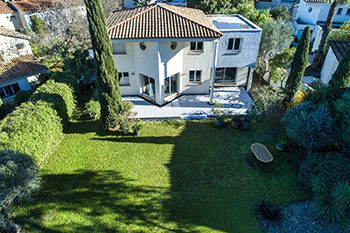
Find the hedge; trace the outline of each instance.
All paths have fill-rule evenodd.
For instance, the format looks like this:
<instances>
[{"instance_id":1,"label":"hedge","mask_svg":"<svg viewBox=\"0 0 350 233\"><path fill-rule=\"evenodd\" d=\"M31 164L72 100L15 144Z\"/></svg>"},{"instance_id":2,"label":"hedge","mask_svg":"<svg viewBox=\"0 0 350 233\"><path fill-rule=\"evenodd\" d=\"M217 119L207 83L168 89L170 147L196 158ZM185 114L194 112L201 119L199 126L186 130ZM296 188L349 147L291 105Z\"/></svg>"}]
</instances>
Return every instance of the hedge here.
<instances>
[{"instance_id":1,"label":"hedge","mask_svg":"<svg viewBox=\"0 0 350 233\"><path fill-rule=\"evenodd\" d=\"M24 103L3 119L0 123L0 150L8 150L30 155L36 163L40 164L53 147L58 143L62 136L62 125L59 117L56 111L50 107L51 105L42 101L37 101L36 103L28 102Z\"/></svg>"},{"instance_id":2,"label":"hedge","mask_svg":"<svg viewBox=\"0 0 350 233\"><path fill-rule=\"evenodd\" d=\"M76 91L78 90L78 80L74 74L70 72L55 72L50 79L55 81L55 82L67 84L68 85Z\"/></svg>"},{"instance_id":3,"label":"hedge","mask_svg":"<svg viewBox=\"0 0 350 233\"><path fill-rule=\"evenodd\" d=\"M67 123L72 116L75 109L76 104L75 97L75 92L73 88L67 84L62 82L62 83L58 82L53 79L51 79L39 87L34 93L29 100L33 102L36 102L40 100L44 101L51 104L54 109L58 112L58 114L63 121L63 123Z\"/></svg>"}]
</instances>

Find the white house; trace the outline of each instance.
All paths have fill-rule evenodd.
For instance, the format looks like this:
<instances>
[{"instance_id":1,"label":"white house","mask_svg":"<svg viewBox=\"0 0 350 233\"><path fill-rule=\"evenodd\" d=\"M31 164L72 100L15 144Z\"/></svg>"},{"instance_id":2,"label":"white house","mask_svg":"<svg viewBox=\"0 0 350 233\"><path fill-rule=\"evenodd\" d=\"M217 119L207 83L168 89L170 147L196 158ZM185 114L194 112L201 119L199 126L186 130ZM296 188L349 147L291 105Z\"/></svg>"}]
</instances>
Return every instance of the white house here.
<instances>
[{"instance_id":1,"label":"white house","mask_svg":"<svg viewBox=\"0 0 350 233\"><path fill-rule=\"evenodd\" d=\"M12 30L19 30L22 28L22 24L21 19L19 15L19 13L10 3L3 0L0 0L0 28L4 28Z\"/></svg>"},{"instance_id":2,"label":"white house","mask_svg":"<svg viewBox=\"0 0 350 233\"><path fill-rule=\"evenodd\" d=\"M337 68L340 62L348 51L349 51L350 45L350 41L348 40L346 41L330 41L330 47L327 54L326 58L321 71L321 79L322 83L327 84L328 84Z\"/></svg>"},{"instance_id":3,"label":"white house","mask_svg":"<svg viewBox=\"0 0 350 233\"><path fill-rule=\"evenodd\" d=\"M27 36L18 32L3 28L0 28L0 96L2 99L11 101L19 90L31 90L32 86L36 84L38 75L47 72L47 68L39 63L32 54L32 51Z\"/></svg>"},{"instance_id":4,"label":"white house","mask_svg":"<svg viewBox=\"0 0 350 233\"><path fill-rule=\"evenodd\" d=\"M112 41L116 67L119 73L119 82L123 96L141 96L158 105L162 105L183 94L200 94L209 93L210 87L217 85L224 85L241 86L249 89L259 47L262 30L251 22L239 15L217 15L207 16L200 10L163 4L156 5L115 12L108 20L108 31Z\"/></svg>"},{"instance_id":5,"label":"white house","mask_svg":"<svg viewBox=\"0 0 350 233\"><path fill-rule=\"evenodd\" d=\"M311 50L313 51L317 50L321 38L322 32L322 27L325 23L327 18L329 9L331 4L324 0L300 0L300 3L295 7L293 17L294 34L299 40L303 31L306 26L310 26L312 34L311 39L313 43ZM342 5L337 6L336 11L333 21L333 27L337 28L341 26L346 21L350 20L350 4Z\"/></svg>"},{"instance_id":6,"label":"white house","mask_svg":"<svg viewBox=\"0 0 350 233\"><path fill-rule=\"evenodd\" d=\"M187 0L150 0L148 4L151 5L159 3L165 3L170 5L181 6L186 6L187 4ZM136 0L124 0L124 7L128 9L134 8L137 7L136 2Z\"/></svg>"}]
</instances>

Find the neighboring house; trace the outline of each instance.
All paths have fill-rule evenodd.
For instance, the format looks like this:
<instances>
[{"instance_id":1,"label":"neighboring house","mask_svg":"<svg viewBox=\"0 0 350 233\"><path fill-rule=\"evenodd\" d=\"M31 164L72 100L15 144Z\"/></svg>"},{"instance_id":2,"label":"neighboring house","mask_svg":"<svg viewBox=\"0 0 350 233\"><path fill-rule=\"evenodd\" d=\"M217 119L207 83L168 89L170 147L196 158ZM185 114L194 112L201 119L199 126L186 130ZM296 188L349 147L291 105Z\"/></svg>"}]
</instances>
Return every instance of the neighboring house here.
<instances>
[{"instance_id":1,"label":"neighboring house","mask_svg":"<svg viewBox=\"0 0 350 233\"><path fill-rule=\"evenodd\" d=\"M340 62L343 58L350 47L350 42L349 40L345 41L341 41L337 40L339 41L330 41L330 47L327 54L326 58L321 71L321 79L322 83L327 84L328 84L337 68Z\"/></svg>"},{"instance_id":2,"label":"neighboring house","mask_svg":"<svg viewBox=\"0 0 350 233\"><path fill-rule=\"evenodd\" d=\"M296 0L259 0L261 1L256 1L256 8L259 9L264 9L280 7L286 7L291 11L292 11L296 2Z\"/></svg>"},{"instance_id":3,"label":"neighboring house","mask_svg":"<svg viewBox=\"0 0 350 233\"><path fill-rule=\"evenodd\" d=\"M11 4L4 1L5 0L0 0L0 28L4 28L12 30L20 30L22 27L22 23L18 12Z\"/></svg>"},{"instance_id":4,"label":"neighboring house","mask_svg":"<svg viewBox=\"0 0 350 233\"><path fill-rule=\"evenodd\" d=\"M0 96L2 99L11 101L19 90L31 90L32 86L36 84L38 75L47 72L47 68L39 63L32 54L31 48L27 36L18 32L2 28L0 28Z\"/></svg>"},{"instance_id":5,"label":"neighboring house","mask_svg":"<svg viewBox=\"0 0 350 233\"><path fill-rule=\"evenodd\" d=\"M239 15L217 15L207 16L200 10L163 4L156 5L115 12L108 18L108 31L112 41L116 67L119 73L119 82L122 94L133 96L139 95L160 106L183 94L200 94L209 93L209 89L215 85L226 86L224 85L239 86L249 89L251 84L253 71L255 66L262 30L251 22Z\"/></svg>"},{"instance_id":6,"label":"neighboring house","mask_svg":"<svg viewBox=\"0 0 350 233\"><path fill-rule=\"evenodd\" d=\"M329 9L331 4L324 0L300 0L300 3L294 8L293 20L294 34L299 40L306 25L310 27L312 33L311 37L312 45L311 51L316 51L318 48L322 33L322 27L326 22L327 17ZM346 21L350 20L350 3L345 5L340 5L336 8L334 17L333 22L333 27L336 28L340 27Z\"/></svg>"},{"instance_id":7,"label":"neighboring house","mask_svg":"<svg viewBox=\"0 0 350 233\"><path fill-rule=\"evenodd\" d=\"M181 6L186 6L187 4L187 0L150 0L149 5L150 5L158 3L165 3L170 5ZM128 9L137 7L137 0L124 0L124 7Z\"/></svg>"},{"instance_id":8,"label":"neighboring house","mask_svg":"<svg viewBox=\"0 0 350 233\"><path fill-rule=\"evenodd\" d=\"M31 16L35 15L40 17L44 19L49 25L56 22L50 22L56 20L54 16L56 11L62 13L66 15L66 17L85 17L86 15L85 4L84 6L83 0L70 0L68 3L63 0L0 0L0 27L2 27L13 30L20 31L31 26ZM68 9L63 13L61 8L62 8L66 7Z\"/></svg>"}]
</instances>

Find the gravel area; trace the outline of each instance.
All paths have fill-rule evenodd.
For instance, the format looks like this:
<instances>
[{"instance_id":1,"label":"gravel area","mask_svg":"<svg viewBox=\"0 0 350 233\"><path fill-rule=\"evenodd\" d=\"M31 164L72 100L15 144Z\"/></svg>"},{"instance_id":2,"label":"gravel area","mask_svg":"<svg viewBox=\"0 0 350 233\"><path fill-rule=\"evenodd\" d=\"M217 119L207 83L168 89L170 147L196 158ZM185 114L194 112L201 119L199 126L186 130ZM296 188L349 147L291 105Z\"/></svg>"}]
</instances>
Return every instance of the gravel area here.
<instances>
[{"instance_id":1,"label":"gravel area","mask_svg":"<svg viewBox=\"0 0 350 233\"><path fill-rule=\"evenodd\" d=\"M303 202L301 203L293 203L282 207L283 219L278 225L270 225L266 232L267 233L328 233L350 233L350 224L346 226L338 224L328 224L320 221L314 218L310 210L311 208L311 202Z\"/></svg>"}]
</instances>

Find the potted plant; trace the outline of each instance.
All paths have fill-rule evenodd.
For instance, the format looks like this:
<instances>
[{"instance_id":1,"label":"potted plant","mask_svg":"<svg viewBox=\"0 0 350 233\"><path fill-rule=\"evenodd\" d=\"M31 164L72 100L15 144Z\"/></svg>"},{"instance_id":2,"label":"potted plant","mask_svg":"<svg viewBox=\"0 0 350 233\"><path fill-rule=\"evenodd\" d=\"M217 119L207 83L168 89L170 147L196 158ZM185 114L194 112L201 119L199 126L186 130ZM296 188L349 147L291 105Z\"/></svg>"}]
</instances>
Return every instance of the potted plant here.
<instances>
[{"instance_id":1,"label":"potted plant","mask_svg":"<svg viewBox=\"0 0 350 233\"><path fill-rule=\"evenodd\" d=\"M137 119L132 123L132 130L134 135L136 136L140 136L140 131L142 127L142 125L143 125L141 120Z\"/></svg>"},{"instance_id":2,"label":"potted plant","mask_svg":"<svg viewBox=\"0 0 350 233\"><path fill-rule=\"evenodd\" d=\"M246 130L250 129L251 128L251 124L252 124L250 119L248 118L244 118L242 122L242 128Z\"/></svg>"},{"instance_id":3,"label":"potted plant","mask_svg":"<svg viewBox=\"0 0 350 233\"><path fill-rule=\"evenodd\" d=\"M224 126L225 116L225 111L223 109L223 105L217 102L214 102L214 104L211 110L212 113L215 119L215 127L218 128L222 128Z\"/></svg>"},{"instance_id":4,"label":"potted plant","mask_svg":"<svg viewBox=\"0 0 350 233\"><path fill-rule=\"evenodd\" d=\"M237 129L239 129L241 126L242 122L240 118L238 117L233 117L232 120L231 124L232 128Z\"/></svg>"},{"instance_id":5,"label":"potted plant","mask_svg":"<svg viewBox=\"0 0 350 233\"><path fill-rule=\"evenodd\" d=\"M123 121L122 125L120 126L122 126L122 130L124 135L128 135L129 133L129 122L127 121Z\"/></svg>"}]
</instances>

